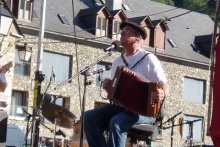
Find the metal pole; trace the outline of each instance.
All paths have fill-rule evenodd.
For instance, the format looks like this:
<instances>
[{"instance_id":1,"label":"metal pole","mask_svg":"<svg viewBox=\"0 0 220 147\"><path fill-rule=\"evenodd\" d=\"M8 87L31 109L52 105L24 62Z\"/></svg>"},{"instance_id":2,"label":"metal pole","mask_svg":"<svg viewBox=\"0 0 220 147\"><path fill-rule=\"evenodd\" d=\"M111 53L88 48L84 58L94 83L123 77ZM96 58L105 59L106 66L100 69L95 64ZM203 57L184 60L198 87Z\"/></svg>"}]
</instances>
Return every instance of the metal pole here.
<instances>
[{"instance_id":1,"label":"metal pole","mask_svg":"<svg viewBox=\"0 0 220 147\"><path fill-rule=\"evenodd\" d=\"M40 103L41 105L41 100L40 96L41 92L41 84L44 79L44 75L42 73L42 68L43 50L43 46L44 30L45 22L46 4L46 0L41 0L41 12L40 29L39 33L38 48L37 65L37 70L35 74L35 80L34 93L34 97L33 104L34 108L33 113L36 118L34 118L33 132L32 130L33 135L32 147L38 147L39 137L39 130L40 120L39 115L40 117L39 108Z\"/></svg>"}]
</instances>

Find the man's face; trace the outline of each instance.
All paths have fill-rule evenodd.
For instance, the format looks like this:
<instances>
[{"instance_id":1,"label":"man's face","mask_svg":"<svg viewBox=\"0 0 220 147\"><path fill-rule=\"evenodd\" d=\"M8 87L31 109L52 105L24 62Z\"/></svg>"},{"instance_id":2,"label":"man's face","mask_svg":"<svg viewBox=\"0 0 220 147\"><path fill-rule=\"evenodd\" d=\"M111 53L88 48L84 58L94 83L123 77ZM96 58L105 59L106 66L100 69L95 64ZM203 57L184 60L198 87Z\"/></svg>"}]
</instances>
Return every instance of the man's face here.
<instances>
[{"instance_id":1,"label":"man's face","mask_svg":"<svg viewBox=\"0 0 220 147\"><path fill-rule=\"evenodd\" d=\"M121 34L120 42L122 46L126 46L130 45L129 46L134 44L136 42L139 35L137 30L133 27L128 25L127 25L122 29Z\"/></svg>"}]
</instances>

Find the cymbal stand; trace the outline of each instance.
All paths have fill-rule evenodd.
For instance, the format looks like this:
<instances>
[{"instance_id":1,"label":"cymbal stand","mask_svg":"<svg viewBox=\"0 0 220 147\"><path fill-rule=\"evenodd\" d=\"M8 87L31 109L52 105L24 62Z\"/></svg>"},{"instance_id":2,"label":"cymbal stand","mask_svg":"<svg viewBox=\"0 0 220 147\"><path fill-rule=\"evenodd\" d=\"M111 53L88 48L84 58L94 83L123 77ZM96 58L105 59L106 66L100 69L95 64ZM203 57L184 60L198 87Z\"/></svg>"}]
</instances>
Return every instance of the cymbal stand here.
<instances>
[{"instance_id":1,"label":"cymbal stand","mask_svg":"<svg viewBox=\"0 0 220 147\"><path fill-rule=\"evenodd\" d=\"M166 123L171 121L172 125L171 123L171 126L167 127L163 127L163 129L166 129L171 128L171 147L173 147L173 140L174 132L174 128L175 124L174 126L175 120L174 119L180 114L183 112L180 112L174 115L174 116L170 118L166 121L159 126L161 126Z\"/></svg>"}]
</instances>

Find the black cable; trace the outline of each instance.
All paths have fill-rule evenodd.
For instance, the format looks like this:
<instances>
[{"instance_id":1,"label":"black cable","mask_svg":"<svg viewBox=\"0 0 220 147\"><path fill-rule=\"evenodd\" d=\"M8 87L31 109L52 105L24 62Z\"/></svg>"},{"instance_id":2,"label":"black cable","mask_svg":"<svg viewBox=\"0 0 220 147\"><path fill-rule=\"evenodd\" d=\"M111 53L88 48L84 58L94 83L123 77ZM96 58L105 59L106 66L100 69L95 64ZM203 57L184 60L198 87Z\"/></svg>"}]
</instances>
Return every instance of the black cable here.
<instances>
[{"instance_id":1,"label":"black cable","mask_svg":"<svg viewBox=\"0 0 220 147\"><path fill-rule=\"evenodd\" d=\"M73 17L73 21L74 33L75 35L74 36L75 40L74 38L75 41L74 41L76 58L77 72L78 74L79 72L79 67L78 52L78 48L76 42L76 35L77 31L76 33L76 27L74 22L75 14L74 9L75 11L74 6L74 0L72 0L72 5ZM82 105L81 98L81 92L80 79L80 75L79 74L77 75L78 87L79 98L80 106L80 111L81 109L81 103Z\"/></svg>"}]
</instances>

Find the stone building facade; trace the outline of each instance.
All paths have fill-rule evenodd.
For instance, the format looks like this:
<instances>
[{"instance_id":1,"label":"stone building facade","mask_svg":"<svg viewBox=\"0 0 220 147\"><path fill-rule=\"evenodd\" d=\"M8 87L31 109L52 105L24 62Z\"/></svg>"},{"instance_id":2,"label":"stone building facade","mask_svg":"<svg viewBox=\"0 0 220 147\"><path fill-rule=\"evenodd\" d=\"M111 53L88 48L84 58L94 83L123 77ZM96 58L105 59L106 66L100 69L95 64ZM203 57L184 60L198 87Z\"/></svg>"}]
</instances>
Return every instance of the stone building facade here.
<instances>
[{"instance_id":1,"label":"stone building facade","mask_svg":"<svg viewBox=\"0 0 220 147\"><path fill-rule=\"evenodd\" d=\"M114 40L119 40L120 36L120 23L124 21L131 21L139 24L144 27L148 34L148 40L143 41L143 48L151 52L157 56L161 62L167 76L170 87L170 93L166 99L165 104L165 116L163 120L162 137L153 143L156 147L168 147L171 143L171 133L173 128L173 146L178 147L189 145L189 123L195 121L193 128L194 137L193 142L194 146L212 145L212 141L208 135L208 129L210 124L211 105L209 97L210 77L209 62L210 38L213 32L213 21L206 15L195 12L188 13L188 10L181 9L148 0L89 0L83 1L79 0L75 0L73 5L73 1L63 0L48 0L46 9L45 36L43 42L43 50L42 71L45 77L41 85L41 94L46 94L50 95L51 101L62 106L70 112L74 114L78 120L80 119L84 89L84 76L78 73L87 66L92 65L90 72L97 70L101 67L111 64L116 56L120 55L122 50L120 48L112 52L111 56L107 57L108 53L103 50ZM8 86L5 93L8 97L8 105L7 109L9 116L8 125L12 125L19 126L25 133L28 121L26 111L33 115L33 110L35 78L35 74L38 69L38 37L40 25L40 16L41 12L40 8L42 4L40 0L6 0L8 8L14 16L25 38L11 38L11 36L4 42L7 47L9 42L13 42L10 50L1 58L5 61L9 59L13 61L14 65L10 72L6 74L8 81ZM105 103L109 101L100 98L105 94L100 87L98 75L92 75L87 78L91 83L86 90L85 110L93 109L96 101L100 101ZM40 137L48 138L52 139L54 135L53 130L55 125L47 121L41 114ZM18 52L21 46L25 46L26 43L32 50L31 60L27 62L18 61ZM68 138L72 138L76 133L74 127L68 128L58 127L57 129L63 130ZM187 123L181 127L177 126L182 119ZM92 63L103 57L103 61L97 64ZM104 71L103 76L109 76L108 71ZM31 137L31 133L29 128L28 132L29 140ZM62 135L56 137L62 140Z\"/></svg>"},{"instance_id":2,"label":"stone building facade","mask_svg":"<svg viewBox=\"0 0 220 147\"><path fill-rule=\"evenodd\" d=\"M212 144L210 137L208 135L207 137L209 108L209 73L208 66L191 63L184 61L176 61L172 59L165 58L158 55L167 76L170 87L170 93L166 100L166 108L164 121L165 121L176 114L181 111L183 113L175 118L175 124L178 124L178 119L185 115L191 115L201 117L203 118L203 133L202 135L203 141L198 143L198 145L208 144ZM78 61L78 71L95 62L99 59L107 54L102 48L91 43L90 46L83 44L75 44L72 38L67 39L73 41L63 41L45 37L44 50L60 54L70 55L72 58L72 76L74 77L71 82L57 87L62 81L52 81L47 93L53 95L61 96L67 98L69 103L64 104L67 109L79 118L81 114L81 106L83 94L83 82L84 76L79 74L79 81L77 76L77 59ZM33 99L33 81L35 77L35 73L37 66L37 37L26 33L24 42L28 42L32 49L32 55L30 65L30 76L25 76L14 74L12 85L12 90L23 91L28 92L27 104L29 113L32 113ZM184 99L184 78L187 77L205 80L205 100L204 104L195 104ZM100 88L96 84L96 75L88 77L92 84L87 86L86 97L86 103L85 108L86 110L94 108L94 102L97 101L108 102L107 100L103 100L100 95ZM163 146L165 147L170 146L171 127L170 129L162 130L162 140L157 140L155 143L156 146ZM179 127L174 127L174 146L179 147L186 143L186 139L181 139L179 131ZM53 133L52 133L42 125L40 125L40 137L46 137L53 138ZM9 117L9 124L14 124L23 126L25 129L25 120L19 120L15 118ZM105 59L104 62L111 63L116 56L120 55L120 51L114 51L111 56ZM74 136L73 128L67 129L61 127L69 137ZM42 83L41 93L44 93L49 82L49 80L44 80ZM45 123L46 126L53 129L54 125ZM155 53L152 48L145 48L153 53ZM93 66L90 71L96 70L96 66ZM166 128L170 125L170 121L168 124L164 124ZM9 109L13 106L9 105ZM57 86L56 90L53 89ZM79 86L80 88L80 94L79 91Z\"/></svg>"}]
</instances>

